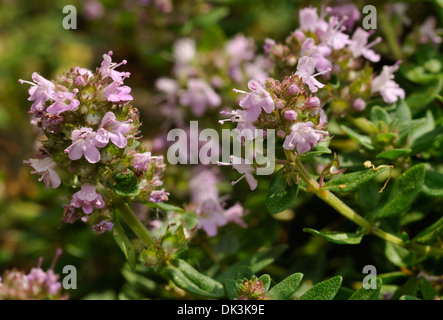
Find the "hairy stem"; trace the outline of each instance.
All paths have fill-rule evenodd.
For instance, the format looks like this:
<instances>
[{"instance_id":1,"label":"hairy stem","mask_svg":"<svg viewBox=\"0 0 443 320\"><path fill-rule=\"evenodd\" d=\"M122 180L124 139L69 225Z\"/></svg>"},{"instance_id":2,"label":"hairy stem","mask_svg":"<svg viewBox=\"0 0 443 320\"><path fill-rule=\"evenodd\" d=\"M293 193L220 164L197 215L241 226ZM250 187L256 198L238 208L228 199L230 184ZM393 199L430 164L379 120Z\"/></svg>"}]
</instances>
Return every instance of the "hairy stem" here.
<instances>
[{"instance_id":1,"label":"hairy stem","mask_svg":"<svg viewBox=\"0 0 443 320\"><path fill-rule=\"evenodd\" d=\"M155 242L147 229L135 215L132 209L118 196L112 191L110 191L109 195L113 204L120 214L120 215L125 222L133 231L144 243L144 244L148 246L155 245Z\"/></svg>"},{"instance_id":2,"label":"hairy stem","mask_svg":"<svg viewBox=\"0 0 443 320\"><path fill-rule=\"evenodd\" d=\"M348 206L334 194L327 190L322 190L317 182L313 179L311 177L302 164L299 159L294 156L294 154L289 151L285 150L286 155L289 160L294 162L300 176L305 182L309 186L309 190L315 193L320 198L334 208L343 216L365 229L367 232L394 244L415 252L428 255L443 256L443 249L426 245L422 245L413 243L406 243L400 238L378 228L361 216Z\"/></svg>"}]
</instances>

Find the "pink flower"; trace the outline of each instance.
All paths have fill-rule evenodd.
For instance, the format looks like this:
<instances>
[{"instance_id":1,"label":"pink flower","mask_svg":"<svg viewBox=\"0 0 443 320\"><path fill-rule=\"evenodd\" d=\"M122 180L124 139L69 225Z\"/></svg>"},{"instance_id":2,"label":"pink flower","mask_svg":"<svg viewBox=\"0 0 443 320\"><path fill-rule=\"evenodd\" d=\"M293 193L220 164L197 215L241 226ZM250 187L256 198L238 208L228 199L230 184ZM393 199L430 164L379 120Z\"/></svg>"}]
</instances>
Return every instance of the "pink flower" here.
<instances>
[{"instance_id":1,"label":"pink flower","mask_svg":"<svg viewBox=\"0 0 443 320\"><path fill-rule=\"evenodd\" d=\"M219 203L216 199L210 198L212 199L205 199L200 205L196 211L196 213L199 217L199 221L197 227L199 229L203 229L210 237L217 236L218 228L227 224L228 220L223 214L223 209Z\"/></svg>"},{"instance_id":2,"label":"pink flower","mask_svg":"<svg viewBox=\"0 0 443 320\"><path fill-rule=\"evenodd\" d=\"M317 13L317 8L311 6L306 8L299 10L299 17L300 29L304 31L308 31L315 32L317 29L319 21L319 17Z\"/></svg>"},{"instance_id":3,"label":"pink flower","mask_svg":"<svg viewBox=\"0 0 443 320\"><path fill-rule=\"evenodd\" d=\"M108 101L115 102L125 101L129 101L133 100L133 98L129 93L131 92L131 88L128 86L122 86L120 85L124 82L120 82L114 81L105 88L103 89L102 93Z\"/></svg>"},{"instance_id":4,"label":"pink flower","mask_svg":"<svg viewBox=\"0 0 443 320\"><path fill-rule=\"evenodd\" d=\"M113 229L114 223L104 220L103 219L100 223L93 226L93 230L100 234L103 234L105 231L109 231Z\"/></svg>"},{"instance_id":5,"label":"pink flower","mask_svg":"<svg viewBox=\"0 0 443 320\"><path fill-rule=\"evenodd\" d=\"M34 82L25 81L21 79L18 81L22 84L27 83L32 85L29 90L30 97L27 99L30 101L35 101L31 106L31 112L39 111L43 111L45 107L45 102L53 98L55 94L56 89L55 84L41 76L35 72L31 75Z\"/></svg>"},{"instance_id":6,"label":"pink flower","mask_svg":"<svg viewBox=\"0 0 443 320\"><path fill-rule=\"evenodd\" d=\"M346 21L345 19L344 24L345 25L347 30L351 30L356 22L360 20L361 16L361 14L358 8L353 4L348 3L350 4L344 3L346 4L341 4L330 9L330 14L338 16L339 18L343 18L346 17Z\"/></svg>"},{"instance_id":7,"label":"pink flower","mask_svg":"<svg viewBox=\"0 0 443 320\"><path fill-rule=\"evenodd\" d=\"M435 28L437 24L437 20L434 16L429 16L425 21L419 28L419 42L422 43L431 42L429 43L439 44L442 42L442 38L436 34L435 29Z\"/></svg>"},{"instance_id":8,"label":"pink flower","mask_svg":"<svg viewBox=\"0 0 443 320\"><path fill-rule=\"evenodd\" d=\"M179 64L187 64L192 60L195 58L197 52L196 49L196 45L194 39L190 38L181 38L183 39L178 39L173 45L173 54L175 61Z\"/></svg>"},{"instance_id":9,"label":"pink flower","mask_svg":"<svg viewBox=\"0 0 443 320\"><path fill-rule=\"evenodd\" d=\"M313 58L308 56L303 56L305 57L300 58L297 67L297 71L295 74L301 78L303 83L308 85L311 92L317 92L319 88L323 88L324 84L320 83L319 81L315 79L316 76L330 71L330 68L324 71L316 74L314 74L316 62Z\"/></svg>"},{"instance_id":10,"label":"pink flower","mask_svg":"<svg viewBox=\"0 0 443 320\"><path fill-rule=\"evenodd\" d=\"M238 92L246 94L247 96L241 100L239 104L248 114L248 118L257 120L262 108L264 109L266 113L271 113L275 108L275 104L270 94L266 89L259 81L255 80L251 80L248 82L248 86L251 91L250 93L234 89L234 92Z\"/></svg>"},{"instance_id":11,"label":"pink flower","mask_svg":"<svg viewBox=\"0 0 443 320\"><path fill-rule=\"evenodd\" d=\"M81 185L81 190L73 194L73 197L71 201L70 205L76 208L81 208L85 214L91 214L94 208L103 208L105 205L101 195L97 192L95 186L89 183L85 183Z\"/></svg>"},{"instance_id":12,"label":"pink flower","mask_svg":"<svg viewBox=\"0 0 443 320\"><path fill-rule=\"evenodd\" d=\"M161 190L155 190L151 192L150 197L150 201L154 203L163 202L168 200L168 196L171 195L163 189Z\"/></svg>"},{"instance_id":13,"label":"pink flower","mask_svg":"<svg viewBox=\"0 0 443 320\"><path fill-rule=\"evenodd\" d=\"M131 162L131 165L137 170L143 171L147 171L148 169L148 167L151 162L151 152L147 152L143 153L139 153L135 154Z\"/></svg>"},{"instance_id":14,"label":"pink flower","mask_svg":"<svg viewBox=\"0 0 443 320\"><path fill-rule=\"evenodd\" d=\"M240 110L234 110L229 112L225 111L221 111L222 114L227 114L233 116L229 119L218 120L221 125L226 121L238 122L237 126L236 131L240 134L239 139L243 138L249 141L254 139L257 135L257 129L253 123L257 120L259 115L253 113L248 111L239 109Z\"/></svg>"},{"instance_id":15,"label":"pink flower","mask_svg":"<svg viewBox=\"0 0 443 320\"><path fill-rule=\"evenodd\" d=\"M344 48L345 46L350 44L351 42L348 35L340 31L346 28L343 25L343 20L340 20L337 16L332 16L329 20L328 27L321 37L322 43L326 44L335 50L339 50Z\"/></svg>"},{"instance_id":16,"label":"pink flower","mask_svg":"<svg viewBox=\"0 0 443 320\"><path fill-rule=\"evenodd\" d=\"M224 215L226 218L228 222L232 222L237 224L242 227L246 229L247 225L241 218L245 215L245 211L244 209L240 203L236 203L235 205L224 211Z\"/></svg>"},{"instance_id":17,"label":"pink flower","mask_svg":"<svg viewBox=\"0 0 443 320\"><path fill-rule=\"evenodd\" d=\"M399 65L398 63L392 66L383 66L383 69L380 75L373 79L371 83L371 93L379 92L386 103L391 104L397 101L398 98L405 99L405 92L397 83L393 81L394 77L392 73L398 70Z\"/></svg>"},{"instance_id":18,"label":"pink flower","mask_svg":"<svg viewBox=\"0 0 443 320\"><path fill-rule=\"evenodd\" d=\"M197 116L201 116L205 113L207 108L209 107L213 108L218 107L221 103L221 99L219 95L214 91L210 85L203 80L193 78L188 81L187 85L187 89L180 98L180 104L186 106L190 106L194 115Z\"/></svg>"},{"instance_id":19,"label":"pink flower","mask_svg":"<svg viewBox=\"0 0 443 320\"><path fill-rule=\"evenodd\" d=\"M69 158L72 160L77 160L84 156L88 162L93 163L97 163L100 159L100 154L97 148L102 146L96 139L96 133L90 128L82 127L84 128L74 130L71 134L71 139L73 142L64 152L69 154Z\"/></svg>"},{"instance_id":20,"label":"pink flower","mask_svg":"<svg viewBox=\"0 0 443 320\"><path fill-rule=\"evenodd\" d=\"M39 182L43 180L48 190L51 185L53 188L57 188L61 184L61 180L54 168L56 164L51 158L47 157L42 159L34 159L32 158L24 162L31 165L35 169L31 173L35 173L41 175Z\"/></svg>"},{"instance_id":21,"label":"pink flower","mask_svg":"<svg viewBox=\"0 0 443 320\"><path fill-rule=\"evenodd\" d=\"M307 38L303 43L300 53L300 56L309 56L314 59L315 63L315 67L317 71L322 72L332 68L332 64L328 59L324 58L332 53L332 49L325 45L315 45L314 38Z\"/></svg>"},{"instance_id":22,"label":"pink flower","mask_svg":"<svg viewBox=\"0 0 443 320\"><path fill-rule=\"evenodd\" d=\"M369 48L382 41L381 37L379 37L372 42L368 44L368 40L371 34L371 33L364 31L362 28L358 27L352 36L352 40L348 47L352 54L354 58L358 58L358 57L362 56L372 62L378 62L380 59L380 55L376 54L374 51Z\"/></svg>"},{"instance_id":23,"label":"pink flower","mask_svg":"<svg viewBox=\"0 0 443 320\"><path fill-rule=\"evenodd\" d=\"M47 112L51 114L57 114L57 115L66 111L72 111L76 109L77 109L80 104L79 100L74 99L75 96L78 91L79 90L75 88L74 90L73 88L73 93L69 92L57 92L53 98L55 102L46 109Z\"/></svg>"},{"instance_id":24,"label":"pink flower","mask_svg":"<svg viewBox=\"0 0 443 320\"><path fill-rule=\"evenodd\" d=\"M323 139L323 135L327 133L326 132L314 129L314 124L310 121L305 123L301 122L294 124L291 128L291 133L286 136L283 146L286 150L293 150L296 146L297 150L297 153L300 154L304 153L310 150L319 142Z\"/></svg>"},{"instance_id":25,"label":"pink flower","mask_svg":"<svg viewBox=\"0 0 443 320\"><path fill-rule=\"evenodd\" d=\"M268 54L271 50L276 44L276 41L270 38L266 38L264 41L263 50L265 54Z\"/></svg>"},{"instance_id":26,"label":"pink flower","mask_svg":"<svg viewBox=\"0 0 443 320\"><path fill-rule=\"evenodd\" d=\"M226 163L218 162L218 165L232 165L234 169L238 171L239 173L244 174L237 180L232 182L231 184L234 185L236 184L244 178L245 178L251 190L255 190L258 184L258 182L254 177L252 174L256 170L251 164L247 164L244 159L231 155L230 158L230 163Z\"/></svg>"},{"instance_id":27,"label":"pink flower","mask_svg":"<svg viewBox=\"0 0 443 320\"><path fill-rule=\"evenodd\" d=\"M253 38L247 38L242 34L237 34L234 38L228 41L225 46L225 50L228 55L236 62L245 61L250 61L254 59L256 50Z\"/></svg>"},{"instance_id":28,"label":"pink flower","mask_svg":"<svg viewBox=\"0 0 443 320\"><path fill-rule=\"evenodd\" d=\"M125 72L119 72L114 69L116 68L127 63L126 59L125 61L124 59L120 64L112 63L112 61L111 57L113 53L114 52L110 51L108 53L103 55L103 61L100 68L99 67L99 72L103 79L110 77L112 78L114 82L120 83L124 80L122 79L129 77L131 73Z\"/></svg>"},{"instance_id":29,"label":"pink flower","mask_svg":"<svg viewBox=\"0 0 443 320\"><path fill-rule=\"evenodd\" d=\"M99 129L97 131L95 138L101 148L102 147L106 146L110 139L118 148L124 148L127 144L127 140L124 135L130 130L130 124L125 122L121 122L117 120L113 112L107 112L103 118L100 125Z\"/></svg>"}]
</instances>

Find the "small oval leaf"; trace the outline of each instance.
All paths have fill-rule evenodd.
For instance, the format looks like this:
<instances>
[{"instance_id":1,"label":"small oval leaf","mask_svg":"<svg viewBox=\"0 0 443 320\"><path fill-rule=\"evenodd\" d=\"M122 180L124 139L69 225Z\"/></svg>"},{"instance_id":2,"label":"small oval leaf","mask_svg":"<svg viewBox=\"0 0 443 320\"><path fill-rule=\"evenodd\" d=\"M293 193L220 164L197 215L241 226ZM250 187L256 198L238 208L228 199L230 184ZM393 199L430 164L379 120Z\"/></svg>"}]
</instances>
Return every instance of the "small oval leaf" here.
<instances>
[{"instance_id":1,"label":"small oval leaf","mask_svg":"<svg viewBox=\"0 0 443 320\"><path fill-rule=\"evenodd\" d=\"M290 207L294 204L298 193L298 186L295 182L291 185L287 185L286 178L283 177L284 167L274 174L270 182L268 190L267 197L266 205L267 209L270 214L275 214L281 212Z\"/></svg>"}]
</instances>

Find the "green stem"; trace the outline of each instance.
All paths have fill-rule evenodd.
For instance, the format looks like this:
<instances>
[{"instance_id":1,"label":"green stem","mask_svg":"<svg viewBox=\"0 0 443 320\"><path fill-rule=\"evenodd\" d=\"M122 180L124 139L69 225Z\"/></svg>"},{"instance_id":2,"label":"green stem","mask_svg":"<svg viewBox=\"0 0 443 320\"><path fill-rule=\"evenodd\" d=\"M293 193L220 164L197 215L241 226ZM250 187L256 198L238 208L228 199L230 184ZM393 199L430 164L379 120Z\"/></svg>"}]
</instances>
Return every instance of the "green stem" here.
<instances>
[{"instance_id":1,"label":"green stem","mask_svg":"<svg viewBox=\"0 0 443 320\"><path fill-rule=\"evenodd\" d=\"M381 11L379 14L379 18L381 23L381 28L392 54L396 61L397 60L401 60L403 55L402 49L401 48L397 40L395 31L392 27L392 25L385 11Z\"/></svg>"},{"instance_id":2,"label":"green stem","mask_svg":"<svg viewBox=\"0 0 443 320\"><path fill-rule=\"evenodd\" d=\"M109 193L112 203L119 212L121 217L125 222L133 231L144 243L144 244L148 246L155 245L155 242L146 228L135 215L132 209L119 197L112 191Z\"/></svg>"},{"instance_id":3,"label":"green stem","mask_svg":"<svg viewBox=\"0 0 443 320\"><path fill-rule=\"evenodd\" d=\"M289 160L294 162L301 178L302 178L309 187L309 190L315 193L319 197L339 212L343 216L365 229L367 232L394 244L415 252L428 255L443 256L443 249L429 246L411 243L409 244L405 243L402 239L394 235L380 229L375 226L370 222L365 219L348 206L330 191L321 189L318 183L313 179L310 176L299 159L294 156L290 151L285 150L286 155Z\"/></svg>"}]
</instances>

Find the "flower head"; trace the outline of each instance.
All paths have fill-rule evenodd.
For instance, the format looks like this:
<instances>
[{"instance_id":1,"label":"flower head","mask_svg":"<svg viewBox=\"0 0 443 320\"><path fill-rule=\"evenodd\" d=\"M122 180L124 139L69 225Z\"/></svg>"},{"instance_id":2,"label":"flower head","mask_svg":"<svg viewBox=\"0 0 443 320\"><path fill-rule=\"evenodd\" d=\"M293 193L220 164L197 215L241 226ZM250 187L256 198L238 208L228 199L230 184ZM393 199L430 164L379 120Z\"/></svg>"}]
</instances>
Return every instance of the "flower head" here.
<instances>
[{"instance_id":1,"label":"flower head","mask_svg":"<svg viewBox=\"0 0 443 320\"><path fill-rule=\"evenodd\" d=\"M371 34L371 33L367 32L360 27L357 28L352 37L352 41L349 45L349 49L351 52L354 58L358 58L358 57L362 56L372 62L378 62L380 59L380 55L376 53L370 48L377 43L381 42L381 36L372 42L368 44L368 40Z\"/></svg>"},{"instance_id":2,"label":"flower head","mask_svg":"<svg viewBox=\"0 0 443 320\"><path fill-rule=\"evenodd\" d=\"M102 220L100 223L93 226L93 230L100 234L102 234L106 231L109 231L113 229L114 223L110 222L111 221Z\"/></svg>"},{"instance_id":3,"label":"flower head","mask_svg":"<svg viewBox=\"0 0 443 320\"><path fill-rule=\"evenodd\" d=\"M247 111L249 118L258 118L260 114L262 109L267 113L271 113L275 108L275 104L270 94L262 84L259 81L253 80L248 81L248 86L251 91L249 93L242 91L234 89L234 91L246 94L247 96L241 100L239 104L243 109Z\"/></svg>"},{"instance_id":4,"label":"flower head","mask_svg":"<svg viewBox=\"0 0 443 320\"><path fill-rule=\"evenodd\" d=\"M323 72L318 73L314 75L316 62L312 57L308 56L303 56L305 57L300 58L297 67L297 71L295 74L301 78L304 84L307 84L311 92L317 92L319 88L323 88L324 84L320 83L319 81L315 79L316 76L326 72L331 71L328 69Z\"/></svg>"},{"instance_id":5,"label":"flower head","mask_svg":"<svg viewBox=\"0 0 443 320\"><path fill-rule=\"evenodd\" d=\"M84 156L88 162L93 163L97 163L100 159L100 153L97 148L103 146L96 138L96 132L94 132L92 128L82 127L84 128L73 130L71 135L71 139L73 142L66 150L65 148L65 153L68 153L71 160L77 160Z\"/></svg>"},{"instance_id":6,"label":"flower head","mask_svg":"<svg viewBox=\"0 0 443 320\"><path fill-rule=\"evenodd\" d=\"M61 180L57 173L54 169L56 164L50 157L46 157L42 159L38 159L32 158L24 162L31 165L35 171L30 172L35 173L41 175L39 182L43 180L48 190L51 185L53 189L61 185Z\"/></svg>"},{"instance_id":7,"label":"flower head","mask_svg":"<svg viewBox=\"0 0 443 320\"><path fill-rule=\"evenodd\" d=\"M163 189L161 190L155 190L151 192L150 197L150 201L154 203L163 202L168 200L169 192L167 192Z\"/></svg>"},{"instance_id":8,"label":"flower head","mask_svg":"<svg viewBox=\"0 0 443 320\"><path fill-rule=\"evenodd\" d=\"M34 82L30 82L26 81L20 79L19 82L23 84L24 82L31 84L31 88L29 90L30 97L27 99L30 101L34 101L31 107L31 112L42 111L46 108L44 107L45 102L53 98L55 94L56 90L55 84L41 76L35 72L31 75Z\"/></svg>"},{"instance_id":9,"label":"flower head","mask_svg":"<svg viewBox=\"0 0 443 320\"><path fill-rule=\"evenodd\" d=\"M63 92L60 91L55 94L53 98L54 102L54 103L47 108L46 111L51 114L57 114L57 115L66 111L71 111L77 109L80 104L79 100L74 99L75 96L78 91L78 89L74 89L72 93L67 91Z\"/></svg>"},{"instance_id":10,"label":"flower head","mask_svg":"<svg viewBox=\"0 0 443 320\"><path fill-rule=\"evenodd\" d=\"M70 205L76 208L81 208L85 214L89 214L93 212L94 207L99 209L104 207L105 203L102 198L102 197L96 190L95 186L89 183L85 183L81 185L81 190L75 193L72 198Z\"/></svg>"},{"instance_id":11,"label":"flower head","mask_svg":"<svg viewBox=\"0 0 443 320\"><path fill-rule=\"evenodd\" d=\"M118 64L112 62L112 58L111 57L113 53L114 52L110 51L108 53L103 55L103 61L100 68L99 67L99 72L102 78L103 79L107 79L105 78L109 77L115 82L120 83L122 82L124 78L126 78L130 76L130 72L119 72L115 70L118 67L127 63L127 61L125 60Z\"/></svg>"},{"instance_id":12,"label":"flower head","mask_svg":"<svg viewBox=\"0 0 443 320\"><path fill-rule=\"evenodd\" d=\"M116 115L112 112L107 112L103 118L100 125L99 129L97 131L95 138L99 145L103 147L109 143L109 139L113 143L120 148L124 148L127 144L127 140L124 135L130 130L130 124L116 120Z\"/></svg>"},{"instance_id":13,"label":"flower head","mask_svg":"<svg viewBox=\"0 0 443 320\"><path fill-rule=\"evenodd\" d=\"M371 83L371 89L372 93L379 92L385 102L391 104L397 101L398 98L405 99L405 92L394 80L393 72L398 71L398 66L400 65L396 64L392 66L384 66L380 75L373 79Z\"/></svg>"},{"instance_id":14,"label":"flower head","mask_svg":"<svg viewBox=\"0 0 443 320\"><path fill-rule=\"evenodd\" d=\"M194 115L199 116L203 115L206 111L208 107L212 108L217 107L221 104L221 100L220 96L216 93L208 83L201 79L196 79L192 78L194 79L189 79L187 86L187 90L181 95L180 99L180 103L184 106L190 106Z\"/></svg>"},{"instance_id":15,"label":"flower head","mask_svg":"<svg viewBox=\"0 0 443 320\"><path fill-rule=\"evenodd\" d=\"M286 136L283 146L286 150L292 150L295 148L297 148L298 155L304 153L310 150L319 142L323 139L323 135L327 133L326 132L314 129L314 123L310 122L301 122L294 124L291 128L290 134Z\"/></svg>"}]
</instances>

